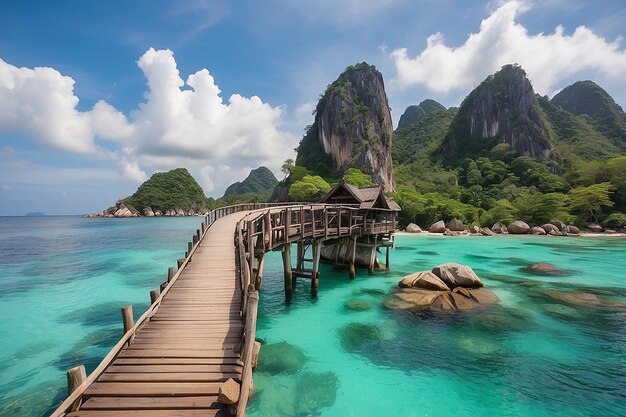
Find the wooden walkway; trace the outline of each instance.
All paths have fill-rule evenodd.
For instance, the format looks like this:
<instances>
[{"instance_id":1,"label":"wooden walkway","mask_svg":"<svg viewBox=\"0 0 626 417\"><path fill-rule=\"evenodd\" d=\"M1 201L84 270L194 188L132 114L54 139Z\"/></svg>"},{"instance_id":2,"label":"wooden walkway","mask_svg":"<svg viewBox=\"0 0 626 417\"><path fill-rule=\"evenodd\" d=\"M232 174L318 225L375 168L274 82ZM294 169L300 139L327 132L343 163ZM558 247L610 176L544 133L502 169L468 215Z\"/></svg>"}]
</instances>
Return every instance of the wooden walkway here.
<instances>
[{"instance_id":1,"label":"wooden walkway","mask_svg":"<svg viewBox=\"0 0 626 417\"><path fill-rule=\"evenodd\" d=\"M292 242L307 243L313 247L313 267L307 275L311 282L312 293L317 294L318 270L321 244L324 240L348 237L352 239L352 270L357 237L383 233L392 234L395 226L395 213L389 210L366 210L340 205L279 205L259 203L235 205L214 210L205 218L189 244L186 256L178 261L178 270L170 267L167 283L162 284L161 291L151 291L151 306L134 325L131 306L123 307L124 335L88 377L82 364L68 371L68 396L50 417L178 417L245 416L248 400L253 390L252 372L261 346L256 340L258 292L262 285L264 255L268 250L283 250L285 294L290 299L295 276L303 276L304 251L298 250L299 269L292 275L290 249ZM221 386L230 393L217 402ZM375 256L376 242L370 251Z\"/></svg>"},{"instance_id":2,"label":"wooden walkway","mask_svg":"<svg viewBox=\"0 0 626 417\"><path fill-rule=\"evenodd\" d=\"M137 332L131 345L122 351L101 376L85 392L80 410L69 413L67 417L112 417L116 416L151 417L184 417L228 415L217 400L219 386L230 377L239 381L243 370L239 349L243 327L241 315L241 288L236 276L234 233L236 223L249 212L244 211L222 217L210 227L192 257L150 320Z\"/></svg>"}]
</instances>

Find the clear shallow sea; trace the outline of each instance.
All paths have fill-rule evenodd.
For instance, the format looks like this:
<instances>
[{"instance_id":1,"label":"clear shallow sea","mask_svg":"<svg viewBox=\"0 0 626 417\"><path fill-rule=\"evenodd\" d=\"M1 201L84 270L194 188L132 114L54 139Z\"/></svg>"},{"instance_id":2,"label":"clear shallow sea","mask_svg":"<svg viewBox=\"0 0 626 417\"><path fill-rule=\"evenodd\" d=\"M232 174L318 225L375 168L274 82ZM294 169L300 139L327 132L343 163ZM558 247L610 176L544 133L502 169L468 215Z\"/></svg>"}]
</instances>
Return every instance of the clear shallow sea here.
<instances>
[{"instance_id":1,"label":"clear shallow sea","mask_svg":"<svg viewBox=\"0 0 626 417\"><path fill-rule=\"evenodd\" d=\"M291 306L284 303L280 253L271 253L266 260L257 334L264 342L249 416L271 416L626 416L626 309L619 303L626 304L626 239L538 238L534 237L455 238L399 236L391 257L391 270L368 276L366 270L358 270L356 280L349 280L346 272L335 272L330 265L322 265L319 296L315 301L309 296L308 281L301 280ZM192 232L199 226L200 218L118 219L85 219L78 217L0 218L0 416L41 416L65 396L65 369L83 362L91 370L121 336L120 307L131 302L138 317L148 305L148 292L165 279L166 269L182 256ZM499 305L484 311L449 314L424 314L387 310L382 302L403 275L445 262L470 264L499 298ZM600 308L575 307L548 297L543 291L554 288L597 293L598 297L612 303ZM567 276L535 277L520 271L528 262L548 261L569 272ZM284 364L271 363L271 358L280 357ZM344 304L350 303L361 310L349 310Z\"/></svg>"}]
</instances>

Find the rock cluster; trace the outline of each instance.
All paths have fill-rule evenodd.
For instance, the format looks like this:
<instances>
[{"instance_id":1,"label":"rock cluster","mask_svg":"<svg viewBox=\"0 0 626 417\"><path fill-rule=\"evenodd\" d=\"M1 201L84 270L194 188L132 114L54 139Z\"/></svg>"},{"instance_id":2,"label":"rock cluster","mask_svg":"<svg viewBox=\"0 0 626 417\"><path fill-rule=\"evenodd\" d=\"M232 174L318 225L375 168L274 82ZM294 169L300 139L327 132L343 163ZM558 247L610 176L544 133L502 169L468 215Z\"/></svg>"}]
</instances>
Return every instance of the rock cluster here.
<instances>
[{"instance_id":1,"label":"rock cluster","mask_svg":"<svg viewBox=\"0 0 626 417\"><path fill-rule=\"evenodd\" d=\"M94 213L86 215L83 217L96 218L94 217L118 218L141 217L141 216L150 217L159 217L164 216L168 217L193 216L208 215L208 210L199 210L192 206L189 210L184 210L180 208L176 208L164 211L154 210L150 207L145 207L142 212L139 211L129 204L122 202L117 202L116 205L104 210L100 213Z\"/></svg>"},{"instance_id":2,"label":"rock cluster","mask_svg":"<svg viewBox=\"0 0 626 417\"><path fill-rule=\"evenodd\" d=\"M483 284L479 278L469 266L452 263L447 263L435 267L430 271L420 271L405 277L398 283L401 289L384 302L386 306L393 309L428 309L434 311L467 310L495 303L497 299L494 293L482 288Z\"/></svg>"}]
</instances>

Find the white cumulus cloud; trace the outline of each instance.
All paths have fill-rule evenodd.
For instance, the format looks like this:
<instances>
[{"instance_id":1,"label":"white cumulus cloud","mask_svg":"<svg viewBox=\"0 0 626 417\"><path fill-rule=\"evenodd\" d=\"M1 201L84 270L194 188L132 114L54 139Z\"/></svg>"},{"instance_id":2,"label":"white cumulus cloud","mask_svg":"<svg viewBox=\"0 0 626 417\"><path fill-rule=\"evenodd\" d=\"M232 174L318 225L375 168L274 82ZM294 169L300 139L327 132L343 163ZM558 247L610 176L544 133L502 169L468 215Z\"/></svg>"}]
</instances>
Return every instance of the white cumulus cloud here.
<instances>
[{"instance_id":1,"label":"white cumulus cloud","mask_svg":"<svg viewBox=\"0 0 626 417\"><path fill-rule=\"evenodd\" d=\"M147 79L147 89L144 95L145 101L138 104L136 109L126 115L104 101L98 101L90 111L84 112L77 110L79 99L74 93L74 80L52 68L18 68L0 59L0 131L23 132L42 143L53 148L76 153L91 153L100 158L112 158L117 160L121 176L133 182L145 181L147 168L156 171L172 168L171 162L183 163L195 174L202 176L206 185L219 191L227 186L232 174L243 172L250 167L265 165L276 171L284 159L291 157L298 140L295 136L281 129L284 113L282 106L273 107L256 96L246 97L239 94L232 94L226 102L222 99L220 89L208 69L202 69L188 76L185 82L180 74L172 51L150 49L136 62ZM201 170L205 166L228 167L232 170L214 169L212 178L208 179L209 169ZM113 148L100 146L100 140L110 140Z\"/></svg>"},{"instance_id":2,"label":"white cumulus cloud","mask_svg":"<svg viewBox=\"0 0 626 417\"><path fill-rule=\"evenodd\" d=\"M470 34L464 44L456 47L446 45L442 33L436 33L427 38L427 47L418 56L410 57L406 48L395 49L390 55L394 62L397 72L396 83L403 87L423 85L435 92L446 93L458 89L469 89L505 64L518 63L525 69L537 91L543 94L551 94L559 81L583 72L593 71L611 79L621 79L626 72L626 50L621 47L621 39L609 41L595 34L586 26L580 26L567 35L563 26L557 26L553 33L530 34L526 28L516 21L516 16L530 9L530 4L523 1L511 1L503 4L481 22L479 32Z\"/></svg>"}]
</instances>

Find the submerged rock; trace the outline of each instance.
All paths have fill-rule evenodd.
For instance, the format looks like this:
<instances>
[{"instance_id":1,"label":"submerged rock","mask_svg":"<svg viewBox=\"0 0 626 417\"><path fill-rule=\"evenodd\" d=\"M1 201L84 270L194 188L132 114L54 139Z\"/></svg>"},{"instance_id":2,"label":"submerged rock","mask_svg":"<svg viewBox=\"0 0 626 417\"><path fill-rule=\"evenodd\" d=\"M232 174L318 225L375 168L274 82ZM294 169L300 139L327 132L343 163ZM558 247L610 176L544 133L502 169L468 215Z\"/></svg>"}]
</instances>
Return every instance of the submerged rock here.
<instances>
[{"instance_id":1,"label":"submerged rock","mask_svg":"<svg viewBox=\"0 0 626 417\"><path fill-rule=\"evenodd\" d=\"M582 292L571 292L555 290L545 290L544 294L553 299L575 305L582 306L596 306L602 304L595 294Z\"/></svg>"},{"instance_id":2,"label":"submerged rock","mask_svg":"<svg viewBox=\"0 0 626 417\"><path fill-rule=\"evenodd\" d=\"M345 303L345 307L347 310L358 311L363 311L368 310L372 308L372 303L368 301L360 299L354 299L350 300Z\"/></svg>"},{"instance_id":3,"label":"submerged rock","mask_svg":"<svg viewBox=\"0 0 626 417\"><path fill-rule=\"evenodd\" d=\"M444 282L449 288L453 289L456 287L466 287L475 288L482 287L483 284L471 267L454 263L446 263L433 268L432 272Z\"/></svg>"},{"instance_id":4,"label":"submerged rock","mask_svg":"<svg viewBox=\"0 0 626 417\"><path fill-rule=\"evenodd\" d=\"M565 275L566 273L565 271L558 268L552 264L548 263L540 262L536 262L538 263L533 263L527 266L524 270L529 273L537 275Z\"/></svg>"},{"instance_id":5,"label":"submerged rock","mask_svg":"<svg viewBox=\"0 0 626 417\"><path fill-rule=\"evenodd\" d=\"M461 336L458 340L459 346L464 350L472 354L477 355L491 355L495 353L501 349L498 344L492 341L482 338L470 336Z\"/></svg>"},{"instance_id":6,"label":"submerged rock","mask_svg":"<svg viewBox=\"0 0 626 417\"><path fill-rule=\"evenodd\" d=\"M437 222L433 224L432 224L428 230L429 233L444 233L446 229L446 228L445 224L443 220L441 220Z\"/></svg>"},{"instance_id":7,"label":"submerged rock","mask_svg":"<svg viewBox=\"0 0 626 417\"><path fill-rule=\"evenodd\" d=\"M348 351L351 352L361 350L365 345L373 343L378 343L382 338L380 329L374 325L358 323L350 323L342 328L340 337L342 346Z\"/></svg>"},{"instance_id":8,"label":"submerged rock","mask_svg":"<svg viewBox=\"0 0 626 417\"><path fill-rule=\"evenodd\" d=\"M258 361L258 371L265 372L275 375L280 373L291 374L295 373L306 363L307 359L300 349L285 342L276 343L264 345Z\"/></svg>"},{"instance_id":9,"label":"submerged rock","mask_svg":"<svg viewBox=\"0 0 626 417\"><path fill-rule=\"evenodd\" d=\"M583 316L575 309L561 304L543 304L542 306L545 311L562 316L574 318L578 318Z\"/></svg>"},{"instance_id":10,"label":"submerged rock","mask_svg":"<svg viewBox=\"0 0 626 417\"><path fill-rule=\"evenodd\" d=\"M412 233L420 233L422 232L421 228L417 225L413 223L411 223L405 228L405 232Z\"/></svg>"},{"instance_id":11,"label":"submerged rock","mask_svg":"<svg viewBox=\"0 0 626 417\"><path fill-rule=\"evenodd\" d=\"M295 408L296 416L315 416L320 414L322 408L329 407L334 404L339 384L337 377L334 373L330 372L319 373L307 372L300 377L296 386Z\"/></svg>"}]
</instances>

